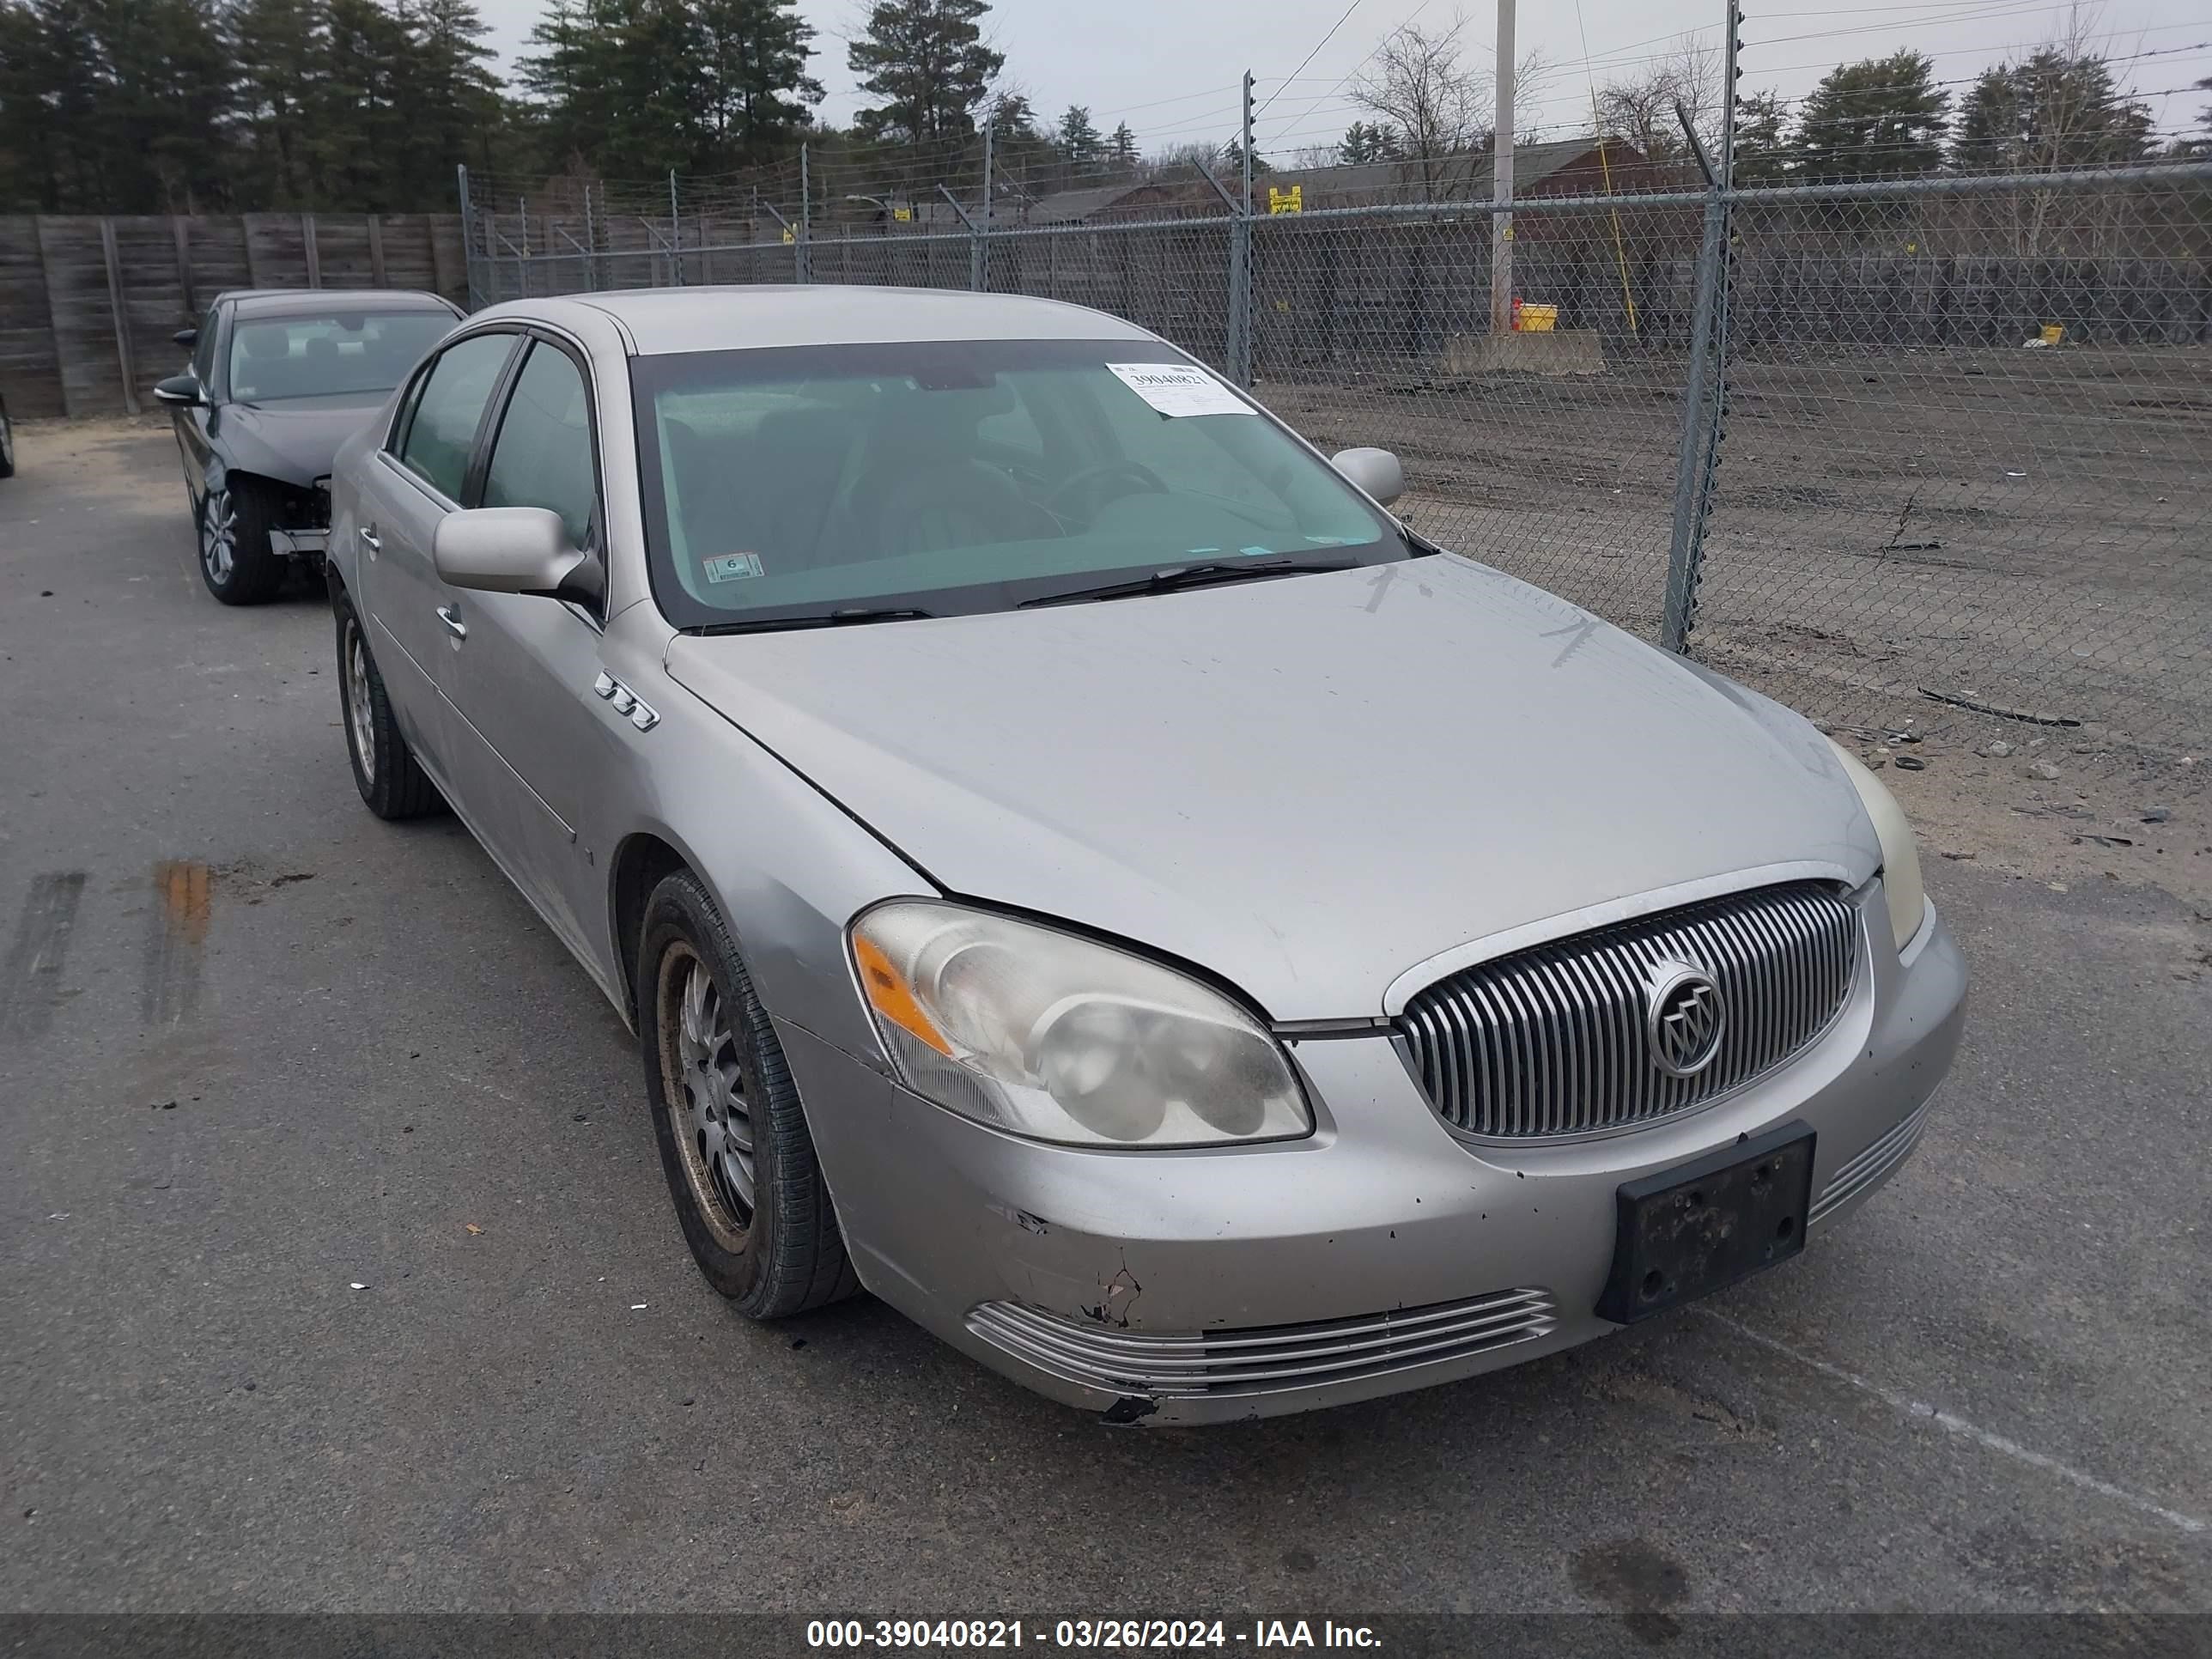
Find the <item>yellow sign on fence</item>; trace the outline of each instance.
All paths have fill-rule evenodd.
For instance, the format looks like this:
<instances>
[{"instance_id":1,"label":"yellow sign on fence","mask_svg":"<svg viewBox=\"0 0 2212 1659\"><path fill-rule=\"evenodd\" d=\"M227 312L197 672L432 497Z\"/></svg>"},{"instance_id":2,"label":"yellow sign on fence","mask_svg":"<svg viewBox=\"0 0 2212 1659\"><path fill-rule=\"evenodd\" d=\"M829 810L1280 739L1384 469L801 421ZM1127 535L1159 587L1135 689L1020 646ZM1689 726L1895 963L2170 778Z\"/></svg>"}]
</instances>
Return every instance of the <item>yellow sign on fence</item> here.
<instances>
[{"instance_id":1,"label":"yellow sign on fence","mask_svg":"<svg viewBox=\"0 0 2212 1659\"><path fill-rule=\"evenodd\" d=\"M892 216L896 222L911 222L913 218L913 209L908 206L901 205L893 207Z\"/></svg>"},{"instance_id":2,"label":"yellow sign on fence","mask_svg":"<svg viewBox=\"0 0 2212 1659\"><path fill-rule=\"evenodd\" d=\"M788 245L795 243L795 232L793 228L787 226L781 230L781 240L783 243Z\"/></svg>"},{"instance_id":3,"label":"yellow sign on fence","mask_svg":"<svg viewBox=\"0 0 2212 1659\"><path fill-rule=\"evenodd\" d=\"M1303 212L1303 184L1294 184L1285 191L1273 185L1268 187L1268 207L1270 215L1292 214Z\"/></svg>"}]
</instances>

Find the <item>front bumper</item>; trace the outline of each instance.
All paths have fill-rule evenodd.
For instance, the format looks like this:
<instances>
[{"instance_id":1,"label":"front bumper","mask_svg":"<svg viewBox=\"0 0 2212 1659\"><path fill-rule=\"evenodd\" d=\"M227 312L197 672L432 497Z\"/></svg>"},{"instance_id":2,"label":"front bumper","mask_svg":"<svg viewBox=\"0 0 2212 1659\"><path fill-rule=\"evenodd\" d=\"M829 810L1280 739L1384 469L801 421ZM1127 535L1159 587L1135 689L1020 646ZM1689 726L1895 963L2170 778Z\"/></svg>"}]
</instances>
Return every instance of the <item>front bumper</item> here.
<instances>
[{"instance_id":1,"label":"front bumper","mask_svg":"<svg viewBox=\"0 0 2212 1659\"><path fill-rule=\"evenodd\" d=\"M1451 1134L1428 1106L1393 1044L1382 1036L1289 1042L1316 1110L1316 1133L1304 1140L1220 1151L1115 1154L1051 1146L1008 1137L922 1101L869 1066L795 1026L780 1027L860 1279L869 1289L957 1348L1050 1397L1127 1421L1200 1423L1310 1409L1466 1376L1570 1346L1616 1328L1593 1311L1612 1267L1618 1185L1798 1117L1817 1131L1811 1231L1816 1237L1876 1189L1909 1156L1960 1039L1966 975L1956 945L1934 912L1902 958L1861 940L1862 967L1842 1015L1794 1062L1700 1110L1625 1134L1555 1144L1477 1144Z\"/></svg>"},{"instance_id":2,"label":"front bumper","mask_svg":"<svg viewBox=\"0 0 2212 1659\"><path fill-rule=\"evenodd\" d=\"M328 527L306 527L302 528L276 528L270 532L271 551L281 556L297 556L306 555L322 556L327 553L330 538Z\"/></svg>"}]
</instances>

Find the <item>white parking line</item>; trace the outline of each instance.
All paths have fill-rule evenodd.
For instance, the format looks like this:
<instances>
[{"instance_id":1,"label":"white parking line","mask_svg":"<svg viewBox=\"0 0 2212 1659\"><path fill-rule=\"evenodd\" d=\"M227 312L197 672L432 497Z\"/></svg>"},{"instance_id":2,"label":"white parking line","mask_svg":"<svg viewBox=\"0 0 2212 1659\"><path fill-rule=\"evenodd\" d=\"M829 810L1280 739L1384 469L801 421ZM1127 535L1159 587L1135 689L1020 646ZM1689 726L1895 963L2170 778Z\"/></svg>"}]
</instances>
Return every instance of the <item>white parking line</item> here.
<instances>
[{"instance_id":1,"label":"white parking line","mask_svg":"<svg viewBox=\"0 0 2212 1659\"><path fill-rule=\"evenodd\" d=\"M2191 1534L2212 1530L2212 1523L2166 1507L1981 1427L1951 1413L1892 1391L1834 1364L1806 1353L1717 1312L1701 1309L1693 1311L1747 1340L1872 1397L1907 1416L1930 1421L1947 1431L2154 1517Z\"/></svg>"}]
</instances>

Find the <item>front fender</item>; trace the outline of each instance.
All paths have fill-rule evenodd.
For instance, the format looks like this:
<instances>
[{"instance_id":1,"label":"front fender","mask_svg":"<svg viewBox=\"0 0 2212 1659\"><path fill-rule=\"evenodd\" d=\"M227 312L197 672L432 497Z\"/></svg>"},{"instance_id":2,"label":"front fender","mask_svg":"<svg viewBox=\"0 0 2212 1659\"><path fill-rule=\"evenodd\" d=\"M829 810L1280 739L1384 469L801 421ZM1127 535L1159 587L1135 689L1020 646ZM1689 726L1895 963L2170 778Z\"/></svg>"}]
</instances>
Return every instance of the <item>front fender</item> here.
<instances>
[{"instance_id":1,"label":"front fender","mask_svg":"<svg viewBox=\"0 0 2212 1659\"><path fill-rule=\"evenodd\" d=\"M670 846L707 884L736 939L763 1002L775 1018L805 1029L879 1070L884 1066L874 1030L845 968L845 927L854 914L887 896L937 894L936 886L785 762L666 674L663 660L672 630L649 602L640 602L610 621L602 646L608 671L659 714L659 723L623 748L635 761L628 777L600 795L626 803L623 819L593 830L607 850L608 937L613 947L611 976L620 980L624 953L613 854L631 836L648 834Z\"/></svg>"}]
</instances>

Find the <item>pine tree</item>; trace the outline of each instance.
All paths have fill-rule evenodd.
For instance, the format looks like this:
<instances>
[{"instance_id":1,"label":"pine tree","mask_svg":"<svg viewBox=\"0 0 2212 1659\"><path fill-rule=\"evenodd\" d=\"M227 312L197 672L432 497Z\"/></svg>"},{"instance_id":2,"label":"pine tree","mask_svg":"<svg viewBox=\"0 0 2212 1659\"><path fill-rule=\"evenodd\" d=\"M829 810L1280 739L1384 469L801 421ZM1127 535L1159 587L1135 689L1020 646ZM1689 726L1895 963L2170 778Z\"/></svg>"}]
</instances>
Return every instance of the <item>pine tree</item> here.
<instances>
[{"instance_id":1,"label":"pine tree","mask_svg":"<svg viewBox=\"0 0 2212 1659\"><path fill-rule=\"evenodd\" d=\"M264 209L307 206L316 201L316 159L311 152L311 111L323 62L324 30L313 0L243 0L233 16L233 34L251 172L246 195Z\"/></svg>"},{"instance_id":2,"label":"pine tree","mask_svg":"<svg viewBox=\"0 0 2212 1659\"><path fill-rule=\"evenodd\" d=\"M538 50L517 59L517 76L531 102L530 111L544 160L557 168L574 160L599 156L607 146L616 90L609 73L619 25L618 0L555 0L527 39Z\"/></svg>"},{"instance_id":3,"label":"pine tree","mask_svg":"<svg viewBox=\"0 0 2212 1659\"><path fill-rule=\"evenodd\" d=\"M793 0L695 0L702 58L703 118L716 166L728 167L770 158L786 148L793 134L809 122L811 108L825 96L822 84L805 72L815 29L798 15Z\"/></svg>"},{"instance_id":4,"label":"pine tree","mask_svg":"<svg viewBox=\"0 0 2212 1659\"><path fill-rule=\"evenodd\" d=\"M1004 66L1004 56L983 44L979 21L989 9L986 0L878 0L869 15L865 35L849 44L847 63L863 88L883 101L858 113L854 129L868 139L900 141L939 149L968 138L975 131L974 113L984 101L990 82Z\"/></svg>"},{"instance_id":5,"label":"pine tree","mask_svg":"<svg viewBox=\"0 0 2212 1659\"><path fill-rule=\"evenodd\" d=\"M1737 106L1732 174L1735 182L1742 185L1771 185L1791 176L1796 160L1794 143L1788 131L1787 101L1771 91L1741 97Z\"/></svg>"},{"instance_id":6,"label":"pine tree","mask_svg":"<svg viewBox=\"0 0 2212 1659\"><path fill-rule=\"evenodd\" d=\"M1240 141L1233 139L1222 146L1219 155L1219 172L1224 182L1233 179L1241 179L1243 163L1243 148ZM1271 170L1265 158L1255 150L1253 156L1252 171L1255 178L1263 175Z\"/></svg>"},{"instance_id":7,"label":"pine tree","mask_svg":"<svg viewBox=\"0 0 2212 1659\"><path fill-rule=\"evenodd\" d=\"M1950 94L1935 85L1933 63L1920 52L1909 51L1838 68L1822 80L1805 100L1796 147L1797 175L1809 182L1924 175L1942 167Z\"/></svg>"},{"instance_id":8,"label":"pine tree","mask_svg":"<svg viewBox=\"0 0 2212 1659\"><path fill-rule=\"evenodd\" d=\"M698 20L684 0L621 0L611 44L610 119L605 145L596 159L604 174L625 179L656 178L671 170L695 167L707 147L707 90L702 68L702 40Z\"/></svg>"},{"instance_id":9,"label":"pine tree","mask_svg":"<svg viewBox=\"0 0 2212 1659\"><path fill-rule=\"evenodd\" d=\"M1091 119L1087 107L1071 106L1061 117L1055 133L1055 145L1072 179L1078 179L1095 172L1103 150L1103 141Z\"/></svg>"},{"instance_id":10,"label":"pine tree","mask_svg":"<svg viewBox=\"0 0 2212 1659\"><path fill-rule=\"evenodd\" d=\"M2118 89L2106 59L2061 47L2045 47L2018 64L2006 64L1984 72L1967 94L1960 112L1954 155L1960 168L1979 172L2043 172L2136 162L2151 154L2154 126L2148 106Z\"/></svg>"},{"instance_id":11,"label":"pine tree","mask_svg":"<svg viewBox=\"0 0 2212 1659\"><path fill-rule=\"evenodd\" d=\"M313 206L374 211L392 210L404 200L397 179L410 142L410 112L403 98L415 64L414 43L401 20L374 0L326 0L320 67L310 103L310 148L319 186Z\"/></svg>"},{"instance_id":12,"label":"pine tree","mask_svg":"<svg viewBox=\"0 0 2212 1659\"><path fill-rule=\"evenodd\" d=\"M1116 173L1127 173L1133 172L1141 161L1141 155L1135 135L1124 120L1116 128L1108 139L1108 157Z\"/></svg>"},{"instance_id":13,"label":"pine tree","mask_svg":"<svg viewBox=\"0 0 2212 1659\"><path fill-rule=\"evenodd\" d=\"M501 85L488 66L495 54L481 42L489 31L473 0L416 0L407 20L413 26L414 64L405 96L411 118L402 176L404 195L411 204L427 205L452 199L455 166L465 163L480 170L490 167L507 117Z\"/></svg>"}]
</instances>

